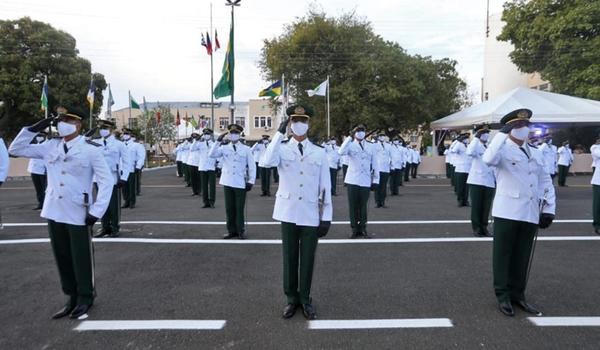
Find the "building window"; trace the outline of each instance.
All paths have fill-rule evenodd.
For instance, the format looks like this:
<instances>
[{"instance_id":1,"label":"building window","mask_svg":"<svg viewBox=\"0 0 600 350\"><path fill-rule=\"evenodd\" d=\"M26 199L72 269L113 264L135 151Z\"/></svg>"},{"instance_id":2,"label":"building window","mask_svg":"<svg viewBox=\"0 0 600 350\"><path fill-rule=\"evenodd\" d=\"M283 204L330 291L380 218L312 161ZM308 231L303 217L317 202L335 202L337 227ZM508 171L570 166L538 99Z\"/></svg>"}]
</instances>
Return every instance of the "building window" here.
<instances>
[{"instance_id":1,"label":"building window","mask_svg":"<svg viewBox=\"0 0 600 350\"><path fill-rule=\"evenodd\" d=\"M538 89L542 91L549 91L549 85L550 84L547 83L539 85Z\"/></svg>"},{"instance_id":2,"label":"building window","mask_svg":"<svg viewBox=\"0 0 600 350\"><path fill-rule=\"evenodd\" d=\"M272 126L272 117L268 116L255 116L254 119L254 128L266 128L264 127L271 128Z\"/></svg>"},{"instance_id":3,"label":"building window","mask_svg":"<svg viewBox=\"0 0 600 350\"><path fill-rule=\"evenodd\" d=\"M138 122L137 118L128 118L128 128L133 129L133 128L137 128Z\"/></svg>"},{"instance_id":4,"label":"building window","mask_svg":"<svg viewBox=\"0 0 600 350\"><path fill-rule=\"evenodd\" d=\"M410 142L412 143L416 143L418 139L418 135L411 135L410 138Z\"/></svg>"},{"instance_id":5,"label":"building window","mask_svg":"<svg viewBox=\"0 0 600 350\"><path fill-rule=\"evenodd\" d=\"M241 116L240 118L240 116L236 116L235 119L235 123L243 127L245 126L245 117Z\"/></svg>"},{"instance_id":6,"label":"building window","mask_svg":"<svg viewBox=\"0 0 600 350\"><path fill-rule=\"evenodd\" d=\"M227 129L228 124L229 120L230 119L226 117L222 117L220 118L219 119L219 129L223 130Z\"/></svg>"},{"instance_id":7,"label":"building window","mask_svg":"<svg viewBox=\"0 0 600 350\"><path fill-rule=\"evenodd\" d=\"M488 101L489 99L489 93L487 92L485 92L484 97L484 101Z\"/></svg>"}]
</instances>

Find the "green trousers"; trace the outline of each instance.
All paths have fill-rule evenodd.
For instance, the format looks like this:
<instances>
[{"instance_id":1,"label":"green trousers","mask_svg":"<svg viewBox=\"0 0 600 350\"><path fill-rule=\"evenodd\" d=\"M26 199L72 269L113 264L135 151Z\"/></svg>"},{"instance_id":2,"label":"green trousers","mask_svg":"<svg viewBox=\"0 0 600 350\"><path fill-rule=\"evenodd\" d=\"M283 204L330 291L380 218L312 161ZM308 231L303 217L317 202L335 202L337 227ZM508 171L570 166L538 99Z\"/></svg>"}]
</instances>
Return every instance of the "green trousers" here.
<instances>
[{"instance_id":1,"label":"green trousers","mask_svg":"<svg viewBox=\"0 0 600 350\"><path fill-rule=\"evenodd\" d=\"M451 164L449 163L445 163L446 169L445 167L446 171L446 178L450 179L451 177Z\"/></svg>"},{"instance_id":2,"label":"green trousers","mask_svg":"<svg viewBox=\"0 0 600 350\"><path fill-rule=\"evenodd\" d=\"M199 195L201 190L201 178L200 173L197 166L189 166L190 178L191 185L192 191L194 195Z\"/></svg>"},{"instance_id":3,"label":"green trousers","mask_svg":"<svg viewBox=\"0 0 600 350\"><path fill-rule=\"evenodd\" d=\"M558 165L558 185L561 186L565 186L566 182L566 180L570 166Z\"/></svg>"},{"instance_id":4,"label":"green trousers","mask_svg":"<svg viewBox=\"0 0 600 350\"><path fill-rule=\"evenodd\" d=\"M261 168L258 168L261 174L260 178L261 182L261 191L263 195L271 194L270 193L270 186L271 168L263 167L259 167Z\"/></svg>"},{"instance_id":5,"label":"green trousers","mask_svg":"<svg viewBox=\"0 0 600 350\"><path fill-rule=\"evenodd\" d=\"M359 234L366 232L367 219L367 205L370 193L370 187L363 187L356 185L347 184L347 189L349 205L349 214L352 233Z\"/></svg>"},{"instance_id":6,"label":"green trousers","mask_svg":"<svg viewBox=\"0 0 600 350\"><path fill-rule=\"evenodd\" d=\"M226 213L226 225L229 234L239 234L245 232L245 225L244 212L245 206L246 190L227 186L224 186L224 197Z\"/></svg>"},{"instance_id":7,"label":"green trousers","mask_svg":"<svg viewBox=\"0 0 600 350\"><path fill-rule=\"evenodd\" d=\"M489 215L492 203L494 197L495 189L486 186L469 184L469 190L471 201L471 222L473 231L482 234L484 228L487 228L489 221Z\"/></svg>"},{"instance_id":8,"label":"green trousers","mask_svg":"<svg viewBox=\"0 0 600 350\"><path fill-rule=\"evenodd\" d=\"M451 184L453 187L455 192L456 192L455 173L455 168L451 163L450 166L450 176Z\"/></svg>"},{"instance_id":9,"label":"green trousers","mask_svg":"<svg viewBox=\"0 0 600 350\"><path fill-rule=\"evenodd\" d=\"M593 185L593 225L595 229L600 229L600 185Z\"/></svg>"},{"instance_id":10,"label":"green trousers","mask_svg":"<svg viewBox=\"0 0 600 350\"><path fill-rule=\"evenodd\" d=\"M136 203L136 179L135 172L131 172L128 176L127 183L122 189L123 198L125 202L126 205L135 205Z\"/></svg>"},{"instance_id":11,"label":"green trousers","mask_svg":"<svg viewBox=\"0 0 600 350\"><path fill-rule=\"evenodd\" d=\"M136 180L136 194L137 196L141 195L141 183L142 173L142 169L137 169L135 170Z\"/></svg>"},{"instance_id":12,"label":"green trousers","mask_svg":"<svg viewBox=\"0 0 600 350\"><path fill-rule=\"evenodd\" d=\"M216 194L216 174L214 170L210 171L200 171L201 190L202 194L203 200L204 205L214 206L215 202Z\"/></svg>"},{"instance_id":13,"label":"green trousers","mask_svg":"<svg viewBox=\"0 0 600 350\"><path fill-rule=\"evenodd\" d=\"M180 177L184 176L183 175L183 163L180 161L176 161L177 176Z\"/></svg>"},{"instance_id":14,"label":"green trousers","mask_svg":"<svg viewBox=\"0 0 600 350\"><path fill-rule=\"evenodd\" d=\"M377 204L377 205L382 206L385 204L385 200L387 196L387 185L390 174L390 173L383 172L379 172L379 184L376 191L375 192L375 200Z\"/></svg>"},{"instance_id":15,"label":"green trousers","mask_svg":"<svg viewBox=\"0 0 600 350\"><path fill-rule=\"evenodd\" d=\"M36 198L38 202L39 205L42 206L45 198L45 192L47 184L47 180L46 175L34 174L32 172L31 177L35 190L36 194Z\"/></svg>"},{"instance_id":16,"label":"green trousers","mask_svg":"<svg viewBox=\"0 0 600 350\"><path fill-rule=\"evenodd\" d=\"M79 304L92 305L94 297L94 275L93 252L90 232L88 226L82 226L59 223L52 220L48 220L48 227L51 245L58 269L63 293L70 298L69 302L71 305Z\"/></svg>"},{"instance_id":17,"label":"green trousers","mask_svg":"<svg viewBox=\"0 0 600 350\"><path fill-rule=\"evenodd\" d=\"M404 169L404 180L405 182L409 182L410 180L410 175L412 167L412 164L410 163L406 163L406 165Z\"/></svg>"},{"instance_id":18,"label":"green trousers","mask_svg":"<svg viewBox=\"0 0 600 350\"><path fill-rule=\"evenodd\" d=\"M407 168L403 168L399 170L398 181L399 186L403 186L404 173L406 169Z\"/></svg>"},{"instance_id":19,"label":"green trousers","mask_svg":"<svg viewBox=\"0 0 600 350\"><path fill-rule=\"evenodd\" d=\"M389 182L390 186L390 191L391 195L398 195L399 193L400 180L399 177L401 176L401 172L399 169L395 169L390 171Z\"/></svg>"},{"instance_id":20,"label":"green trousers","mask_svg":"<svg viewBox=\"0 0 600 350\"><path fill-rule=\"evenodd\" d=\"M527 280L527 276L534 236L537 230L537 224L494 217L494 224L493 253L493 281L496 297L499 302L524 300Z\"/></svg>"},{"instance_id":21,"label":"green trousers","mask_svg":"<svg viewBox=\"0 0 600 350\"><path fill-rule=\"evenodd\" d=\"M112 192L108 207L105 213L101 219L102 227L104 232L110 232L114 234L118 233L120 229L120 205L121 201L120 196L120 192L117 186L113 186Z\"/></svg>"},{"instance_id":22,"label":"green trousers","mask_svg":"<svg viewBox=\"0 0 600 350\"><path fill-rule=\"evenodd\" d=\"M299 226L292 223L282 222L281 224L283 255L283 280L284 290L288 303L297 304L305 304L310 303L310 293L313 273L315 254L318 243L317 227Z\"/></svg>"},{"instance_id":23,"label":"green trousers","mask_svg":"<svg viewBox=\"0 0 600 350\"><path fill-rule=\"evenodd\" d=\"M460 204L465 205L468 203L468 186L467 181L468 177L468 173L456 172L455 175L456 191L457 199Z\"/></svg>"},{"instance_id":24,"label":"green trousers","mask_svg":"<svg viewBox=\"0 0 600 350\"><path fill-rule=\"evenodd\" d=\"M187 185L187 186L191 186L190 169L189 165L184 163L182 165L183 169L184 179Z\"/></svg>"},{"instance_id":25,"label":"green trousers","mask_svg":"<svg viewBox=\"0 0 600 350\"><path fill-rule=\"evenodd\" d=\"M337 193L337 179L338 169L336 168L329 168L330 173L331 189L331 193L332 195L336 195Z\"/></svg>"}]
</instances>

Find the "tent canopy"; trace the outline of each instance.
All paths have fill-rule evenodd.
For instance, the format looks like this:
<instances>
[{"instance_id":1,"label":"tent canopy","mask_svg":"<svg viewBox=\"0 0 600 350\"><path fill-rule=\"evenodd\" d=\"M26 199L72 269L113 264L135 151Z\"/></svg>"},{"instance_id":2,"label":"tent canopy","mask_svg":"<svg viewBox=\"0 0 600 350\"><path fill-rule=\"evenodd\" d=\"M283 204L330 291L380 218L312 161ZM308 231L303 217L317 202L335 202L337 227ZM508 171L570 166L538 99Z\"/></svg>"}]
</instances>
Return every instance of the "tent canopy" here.
<instances>
[{"instance_id":1,"label":"tent canopy","mask_svg":"<svg viewBox=\"0 0 600 350\"><path fill-rule=\"evenodd\" d=\"M474 125L485 124L497 125L502 117L511 111L521 108L527 108L533 111L532 123L577 125L588 124L600 125L600 101L586 99L520 87L495 98L467 108L431 123L431 129L463 129L470 128Z\"/></svg>"}]
</instances>

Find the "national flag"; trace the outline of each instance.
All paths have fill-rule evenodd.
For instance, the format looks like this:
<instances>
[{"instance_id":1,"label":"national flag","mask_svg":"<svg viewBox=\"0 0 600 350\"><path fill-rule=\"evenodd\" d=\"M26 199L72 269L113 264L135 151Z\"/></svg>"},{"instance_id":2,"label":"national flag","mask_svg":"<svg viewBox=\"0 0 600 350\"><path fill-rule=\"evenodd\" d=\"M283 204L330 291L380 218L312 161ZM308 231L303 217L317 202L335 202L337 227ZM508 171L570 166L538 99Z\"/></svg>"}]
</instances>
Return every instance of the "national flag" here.
<instances>
[{"instance_id":1,"label":"national flag","mask_svg":"<svg viewBox=\"0 0 600 350\"><path fill-rule=\"evenodd\" d=\"M208 121L205 119L203 117L200 123L200 128L204 129L204 128L208 127Z\"/></svg>"},{"instance_id":2,"label":"national flag","mask_svg":"<svg viewBox=\"0 0 600 350\"><path fill-rule=\"evenodd\" d=\"M313 90L306 90L307 93L309 97L311 97L315 95L322 96L326 96L327 91L329 83L329 81L327 78L325 81L320 84Z\"/></svg>"},{"instance_id":3,"label":"national flag","mask_svg":"<svg viewBox=\"0 0 600 350\"><path fill-rule=\"evenodd\" d=\"M208 31L206 34L207 44L206 48L209 55L212 55L213 49L212 50L212 45Z\"/></svg>"},{"instance_id":4,"label":"national flag","mask_svg":"<svg viewBox=\"0 0 600 350\"><path fill-rule=\"evenodd\" d=\"M161 116L161 115L160 111L157 111L156 114L156 118L157 124L160 124Z\"/></svg>"},{"instance_id":5,"label":"national flag","mask_svg":"<svg viewBox=\"0 0 600 350\"><path fill-rule=\"evenodd\" d=\"M90 108L92 108L94 103L95 87L93 79L93 75L90 81L89 89L87 95L87 100L90 106Z\"/></svg>"},{"instance_id":6,"label":"national flag","mask_svg":"<svg viewBox=\"0 0 600 350\"><path fill-rule=\"evenodd\" d=\"M176 119L176 123L175 121L176 126L179 126L181 123L180 114L178 109L177 108Z\"/></svg>"},{"instance_id":7,"label":"national flag","mask_svg":"<svg viewBox=\"0 0 600 350\"><path fill-rule=\"evenodd\" d=\"M189 123L189 119L187 114L187 110L186 113L186 114L184 118L185 123L185 127L187 128Z\"/></svg>"},{"instance_id":8,"label":"national flag","mask_svg":"<svg viewBox=\"0 0 600 350\"><path fill-rule=\"evenodd\" d=\"M196 120L192 114L190 123L194 129L197 129L198 128L198 124Z\"/></svg>"},{"instance_id":9,"label":"national flag","mask_svg":"<svg viewBox=\"0 0 600 350\"><path fill-rule=\"evenodd\" d=\"M47 111L48 109L48 89L47 76L45 76L40 102L41 102L41 110L43 111Z\"/></svg>"},{"instance_id":10,"label":"national flag","mask_svg":"<svg viewBox=\"0 0 600 350\"><path fill-rule=\"evenodd\" d=\"M111 107L115 104L112 93L110 88L110 84L109 84L108 88L109 92L108 90L107 108L107 114L110 115L111 115Z\"/></svg>"},{"instance_id":11,"label":"national flag","mask_svg":"<svg viewBox=\"0 0 600 350\"><path fill-rule=\"evenodd\" d=\"M267 96L274 97L278 96L282 94L282 82L283 81L279 80L272 84L268 87L260 91L259 92L258 96L261 97Z\"/></svg>"},{"instance_id":12,"label":"national flag","mask_svg":"<svg viewBox=\"0 0 600 350\"><path fill-rule=\"evenodd\" d=\"M129 98L130 96L130 109L140 109L140 107L139 103L136 102L134 98L130 95Z\"/></svg>"},{"instance_id":13,"label":"national flag","mask_svg":"<svg viewBox=\"0 0 600 350\"><path fill-rule=\"evenodd\" d=\"M232 12L232 20L230 30L229 38L229 42L227 46L227 50L222 70L222 76L218 83L213 92L214 96L217 98L228 96L232 94L234 87L234 37L233 16Z\"/></svg>"},{"instance_id":14,"label":"national flag","mask_svg":"<svg viewBox=\"0 0 600 350\"><path fill-rule=\"evenodd\" d=\"M207 43L205 39L204 34L202 34L201 43L201 45L205 47L207 52L207 54L211 55L212 51L212 50Z\"/></svg>"},{"instance_id":15,"label":"national flag","mask_svg":"<svg viewBox=\"0 0 600 350\"><path fill-rule=\"evenodd\" d=\"M215 46L214 51L216 52L217 50L221 48L218 38L217 31L215 28L215 37L214 35L215 42Z\"/></svg>"}]
</instances>

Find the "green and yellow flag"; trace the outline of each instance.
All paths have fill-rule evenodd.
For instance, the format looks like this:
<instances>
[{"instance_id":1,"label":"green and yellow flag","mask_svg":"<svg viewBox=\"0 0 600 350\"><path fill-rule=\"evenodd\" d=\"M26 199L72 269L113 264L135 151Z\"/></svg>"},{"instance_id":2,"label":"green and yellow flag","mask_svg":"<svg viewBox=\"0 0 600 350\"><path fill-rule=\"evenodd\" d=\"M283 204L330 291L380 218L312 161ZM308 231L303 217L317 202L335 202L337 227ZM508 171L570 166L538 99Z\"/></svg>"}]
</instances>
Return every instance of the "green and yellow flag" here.
<instances>
[{"instance_id":1,"label":"green and yellow flag","mask_svg":"<svg viewBox=\"0 0 600 350\"><path fill-rule=\"evenodd\" d=\"M272 97L280 96L282 92L282 84L281 80L278 80L278 81L272 84L268 87L264 89L259 92L258 96L261 97L267 96Z\"/></svg>"},{"instance_id":2,"label":"green and yellow flag","mask_svg":"<svg viewBox=\"0 0 600 350\"><path fill-rule=\"evenodd\" d=\"M232 20L230 30L229 41L226 52L225 59L222 71L222 76L218 83L213 92L215 98L218 98L232 95L234 88L234 37L233 16L232 12Z\"/></svg>"}]
</instances>

